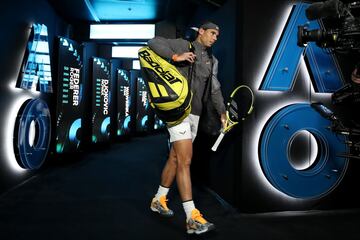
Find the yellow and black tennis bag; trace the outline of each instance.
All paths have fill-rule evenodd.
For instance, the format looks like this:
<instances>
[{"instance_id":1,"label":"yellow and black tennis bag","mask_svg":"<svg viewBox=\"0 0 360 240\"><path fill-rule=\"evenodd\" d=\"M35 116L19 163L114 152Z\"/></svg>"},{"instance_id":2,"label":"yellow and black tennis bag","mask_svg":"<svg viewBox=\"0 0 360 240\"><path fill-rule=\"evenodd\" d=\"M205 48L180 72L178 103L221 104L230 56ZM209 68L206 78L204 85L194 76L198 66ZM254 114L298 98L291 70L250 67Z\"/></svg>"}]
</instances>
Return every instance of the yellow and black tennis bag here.
<instances>
[{"instance_id":1,"label":"yellow and black tennis bag","mask_svg":"<svg viewBox=\"0 0 360 240\"><path fill-rule=\"evenodd\" d=\"M158 55L148 47L143 47L138 52L141 68L142 76L147 85L150 98L150 103L158 117L169 125L171 126L179 124L182 120L188 116L191 110L191 104L192 94L187 79L178 71L176 67L165 60Z\"/></svg>"}]
</instances>

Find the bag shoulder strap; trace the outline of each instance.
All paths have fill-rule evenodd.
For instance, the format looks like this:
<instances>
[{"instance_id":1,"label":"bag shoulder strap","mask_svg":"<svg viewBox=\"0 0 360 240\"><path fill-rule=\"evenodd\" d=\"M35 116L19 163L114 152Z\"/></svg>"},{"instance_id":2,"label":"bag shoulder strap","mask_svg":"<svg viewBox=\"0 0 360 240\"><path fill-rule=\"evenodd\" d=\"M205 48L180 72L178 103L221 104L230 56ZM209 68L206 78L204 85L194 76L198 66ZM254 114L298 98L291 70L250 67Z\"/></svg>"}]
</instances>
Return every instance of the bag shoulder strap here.
<instances>
[{"instance_id":1,"label":"bag shoulder strap","mask_svg":"<svg viewBox=\"0 0 360 240\"><path fill-rule=\"evenodd\" d=\"M202 97L202 100L203 102L208 100L211 95L212 87L213 68L214 64L213 56L210 51L209 54L211 55L209 55L211 62L211 66L210 75L206 82L204 93Z\"/></svg>"},{"instance_id":2,"label":"bag shoulder strap","mask_svg":"<svg viewBox=\"0 0 360 240\"><path fill-rule=\"evenodd\" d=\"M190 90L191 88L192 79L194 70L194 65L192 62L189 67L188 74L188 85L190 86ZM189 43L189 51L194 53L195 51L195 46L194 48L193 42L189 42L191 41L187 42Z\"/></svg>"}]
</instances>

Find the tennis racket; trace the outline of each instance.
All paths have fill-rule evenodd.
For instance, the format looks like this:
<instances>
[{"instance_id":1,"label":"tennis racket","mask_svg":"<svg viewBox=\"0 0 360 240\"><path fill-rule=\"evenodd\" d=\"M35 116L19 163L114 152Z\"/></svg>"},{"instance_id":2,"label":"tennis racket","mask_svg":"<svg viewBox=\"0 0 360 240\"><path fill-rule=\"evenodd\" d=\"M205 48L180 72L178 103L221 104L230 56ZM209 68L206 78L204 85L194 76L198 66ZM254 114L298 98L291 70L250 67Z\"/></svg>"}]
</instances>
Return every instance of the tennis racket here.
<instances>
[{"instance_id":1,"label":"tennis racket","mask_svg":"<svg viewBox=\"0 0 360 240\"><path fill-rule=\"evenodd\" d=\"M247 116L251 113L253 109L254 97L253 91L246 85L240 85L232 92L228 101L226 105L226 127L222 128L220 134L211 149L212 151L216 151L218 147L226 133L230 131L234 126L238 124L240 120L245 120Z\"/></svg>"}]
</instances>

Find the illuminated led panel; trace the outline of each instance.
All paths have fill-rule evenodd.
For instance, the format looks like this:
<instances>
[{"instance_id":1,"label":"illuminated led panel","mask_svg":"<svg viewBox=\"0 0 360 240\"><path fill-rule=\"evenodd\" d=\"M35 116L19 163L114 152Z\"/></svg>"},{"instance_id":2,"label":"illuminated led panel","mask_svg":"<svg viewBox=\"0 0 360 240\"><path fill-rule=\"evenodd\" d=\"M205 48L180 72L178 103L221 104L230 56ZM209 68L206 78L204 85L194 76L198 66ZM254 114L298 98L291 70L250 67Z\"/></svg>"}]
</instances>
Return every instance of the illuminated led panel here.
<instances>
[{"instance_id":1,"label":"illuminated led panel","mask_svg":"<svg viewBox=\"0 0 360 240\"><path fill-rule=\"evenodd\" d=\"M120 136L129 134L131 131L131 110L132 104L131 99L130 76L130 75L129 71L122 69L118 69L117 74L117 79L118 83L117 85L118 91L117 96L118 94L117 101L117 135Z\"/></svg>"},{"instance_id":2,"label":"illuminated led panel","mask_svg":"<svg viewBox=\"0 0 360 240\"><path fill-rule=\"evenodd\" d=\"M91 120L92 126L92 143L104 142L108 141L110 137L110 127L111 105L111 85L110 64L110 60L94 57L92 59L92 116Z\"/></svg>"},{"instance_id":3,"label":"illuminated led panel","mask_svg":"<svg viewBox=\"0 0 360 240\"><path fill-rule=\"evenodd\" d=\"M153 113L151 108L149 102L148 94L145 82L141 76L140 71L136 70L131 70L131 78L135 79L132 82L136 83L136 131L139 132L146 132L152 130L153 125L149 124L153 121Z\"/></svg>"},{"instance_id":4,"label":"illuminated led panel","mask_svg":"<svg viewBox=\"0 0 360 240\"><path fill-rule=\"evenodd\" d=\"M115 46L113 47L112 48L112 57L115 58L138 58L138 52L141 47L144 47L142 46Z\"/></svg>"},{"instance_id":5,"label":"illuminated led panel","mask_svg":"<svg viewBox=\"0 0 360 240\"><path fill-rule=\"evenodd\" d=\"M150 39L155 37L155 24L94 24L90 26L90 39Z\"/></svg>"},{"instance_id":6,"label":"illuminated led panel","mask_svg":"<svg viewBox=\"0 0 360 240\"><path fill-rule=\"evenodd\" d=\"M82 71L83 64L81 57L81 49L79 44L73 40L62 37L58 38L58 61L57 65L58 70L57 72L58 76L57 87L57 106L56 129L56 153L64 153L78 150L81 140L81 122L83 114L83 94Z\"/></svg>"}]
</instances>

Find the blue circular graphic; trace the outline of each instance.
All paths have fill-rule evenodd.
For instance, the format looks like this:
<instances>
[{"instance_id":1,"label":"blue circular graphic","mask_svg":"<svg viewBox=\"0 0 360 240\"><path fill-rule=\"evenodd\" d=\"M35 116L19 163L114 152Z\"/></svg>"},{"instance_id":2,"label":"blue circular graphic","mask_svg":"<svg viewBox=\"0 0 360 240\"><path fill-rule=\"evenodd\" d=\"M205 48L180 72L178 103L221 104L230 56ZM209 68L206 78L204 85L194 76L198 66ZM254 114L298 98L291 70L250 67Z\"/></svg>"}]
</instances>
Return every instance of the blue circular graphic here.
<instances>
[{"instance_id":1,"label":"blue circular graphic","mask_svg":"<svg viewBox=\"0 0 360 240\"><path fill-rule=\"evenodd\" d=\"M148 124L148 115L146 115L142 118L141 123L141 127L143 128L147 128L148 126L147 122Z\"/></svg>"},{"instance_id":2,"label":"blue circular graphic","mask_svg":"<svg viewBox=\"0 0 360 240\"><path fill-rule=\"evenodd\" d=\"M16 159L18 163L22 168L29 169L37 169L41 167L46 158L50 142L51 128L51 124L50 113L47 103L40 99L29 99L23 103L19 111L15 126L14 135L14 148ZM30 145L29 140L32 122L36 124L35 133L36 137L34 143Z\"/></svg>"},{"instance_id":3,"label":"blue circular graphic","mask_svg":"<svg viewBox=\"0 0 360 240\"><path fill-rule=\"evenodd\" d=\"M288 195L297 198L318 198L325 195L335 188L344 176L348 165L348 159L336 156L341 153L348 152L348 149L345 143L346 138L342 135L337 135L328 128L331 124L330 120L323 117L310 106L310 104L303 103L286 106L277 112L269 121L264 128L260 141L260 159L262 168L267 178L275 188ZM309 131L316 139L318 147L318 153L316 161L308 168L301 170L294 169L289 160L289 143L294 135L301 130Z\"/></svg>"},{"instance_id":4,"label":"blue circular graphic","mask_svg":"<svg viewBox=\"0 0 360 240\"><path fill-rule=\"evenodd\" d=\"M131 116L130 115L126 117L123 124L123 128L127 131L131 130L130 129L130 126L129 125L131 120Z\"/></svg>"},{"instance_id":5,"label":"blue circular graphic","mask_svg":"<svg viewBox=\"0 0 360 240\"><path fill-rule=\"evenodd\" d=\"M110 124L110 117L106 117L103 121L101 125L101 133L108 136L109 134L110 136L110 128L109 130Z\"/></svg>"},{"instance_id":6,"label":"blue circular graphic","mask_svg":"<svg viewBox=\"0 0 360 240\"><path fill-rule=\"evenodd\" d=\"M80 143L80 139L77 138L77 134L78 132L81 128L81 118L77 119L72 123L72 124L69 130L69 140L74 143L78 145Z\"/></svg>"}]
</instances>

